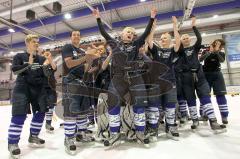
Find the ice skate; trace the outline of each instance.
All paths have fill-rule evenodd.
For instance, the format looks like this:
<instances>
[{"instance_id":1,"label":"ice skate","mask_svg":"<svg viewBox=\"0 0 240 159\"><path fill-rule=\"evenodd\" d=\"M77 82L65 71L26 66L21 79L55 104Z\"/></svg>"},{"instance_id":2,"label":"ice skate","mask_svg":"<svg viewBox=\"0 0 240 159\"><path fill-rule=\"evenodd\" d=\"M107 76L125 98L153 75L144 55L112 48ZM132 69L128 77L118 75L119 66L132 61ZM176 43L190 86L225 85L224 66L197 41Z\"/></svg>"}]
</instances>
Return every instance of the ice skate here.
<instances>
[{"instance_id":1,"label":"ice skate","mask_svg":"<svg viewBox=\"0 0 240 159\"><path fill-rule=\"evenodd\" d=\"M95 138L90 135L92 134L86 134L86 132L85 131L81 131L77 133L76 138L76 145L79 146L82 144L94 144Z\"/></svg>"},{"instance_id":2,"label":"ice skate","mask_svg":"<svg viewBox=\"0 0 240 159\"><path fill-rule=\"evenodd\" d=\"M76 150L75 139L74 137L65 137L64 143L65 149L66 152L70 155L75 155L76 154Z\"/></svg>"},{"instance_id":3,"label":"ice skate","mask_svg":"<svg viewBox=\"0 0 240 159\"><path fill-rule=\"evenodd\" d=\"M51 134L54 133L54 127L53 127L49 124L46 123L45 128L46 128L46 132Z\"/></svg>"},{"instance_id":4,"label":"ice skate","mask_svg":"<svg viewBox=\"0 0 240 159\"><path fill-rule=\"evenodd\" d=\"M45 143L45 140L39 138L38 136L34 135L30 135L29 140L28 138L29 145L30 147L37 148L44 147Z\"/></svg>"},{"instance_id":5,"label":"ice skate","mask_svg":"<svg viewBox=\"0 0 240 159\"><path fill-rule=\"evenodd\" d=\"M145 146L145 147L149 147L150 140L145 136L144 132L138 132L137 130L136 135L136 141L137 143Z\"/></svg>"},{"instance_id":6,"label":"ice skate","mask_svg":"<svg viewBox=\"0 0 240 159\"><path fill-rule=\"evenodd\" d=\"M222 125L218 124L216 119L211 119L213 120L209 120L211 128L215 134L218 134L227 132L226 126L224 125Z\"/></svg>"},{"instance_id":7,"label":"ice skate","mask_svg":"<svg viewBox=\"0 0 240 159\"><path fill-rule=\"evenodd\" d=\"M158 129L156 128L148 128L146 132L146 137L149 138L150 141L155 142L157 141L158 135Z\"/></svg>"},{"instance_id":8,"label":"ice skate","mask_svg":"<svg viewBox=\"0 0 240 159\"><path fill-rule=\"evenodd\" d=\"M121 137L120 133L114 133L112 134L111 134L110 138L104 141L104 146L109 146L114 147L120 144L121 142Z\"/></svg>"},{"instance_id":9,"label":"ice skate","mask_svg":"<svg viewBox=\"0 0 240 159\"><path fill-rule=\"evenodd\" d=\"M178 126L183 127L187 124L188 120L186 115L185 117L181 117L180 120L180 125Z\"/></svg>"},{"instance_id":10,"label":"ice skate","mask_svg":"<svg viewBox=\"0 0 240 159\"><path fill-rule=\"evenodd\" d=\"M170 126L167 126L166 129L166 134L169 139L174 139L172 140L178 141L179 139L179 134L177 124L174 125Z\"/></svg>"},{"instance_id":11,"label":"ice skate","mask_svg":"<svg viewBox=\"0 0 240 159\"><path fill-rule=\"evenodd\" d=\"M201 118L200 116L198 120L202 122L204 126L205 125L208 125L208 117L206 116L201 116Z\"/></svg>"},{"instance_id":12,"label":"ice skate","mask_svg":"<svg viewBox=\"0 0 240 159\"><path fill-rule=\"evenodd\" d=\"M191 124L191 129L194 131L198 128L199 124L199 120L198 119L194 119L192 125Z\"/></svg>"},{"instance_id":13,"label":"ice skate","mask_svg":"<svg viewBox=\"0 0 240 159\"><path fill-rule=\"evenodd\" d=\"M21 152L19 148L18 144L8 144L8 150L10 153L10 159L19 159L20 157Z\"/></svg>"},{"instance_id":14,"label":"ice skate","mask_svg":"<svg viewBox=\"0 0 240 159\"><path fill-rule=\"evenodd\" d=\"M222 123L225 125L229 124L228 123L228 118L226 117L222 117Z\"/></svg>"}]
</instances>

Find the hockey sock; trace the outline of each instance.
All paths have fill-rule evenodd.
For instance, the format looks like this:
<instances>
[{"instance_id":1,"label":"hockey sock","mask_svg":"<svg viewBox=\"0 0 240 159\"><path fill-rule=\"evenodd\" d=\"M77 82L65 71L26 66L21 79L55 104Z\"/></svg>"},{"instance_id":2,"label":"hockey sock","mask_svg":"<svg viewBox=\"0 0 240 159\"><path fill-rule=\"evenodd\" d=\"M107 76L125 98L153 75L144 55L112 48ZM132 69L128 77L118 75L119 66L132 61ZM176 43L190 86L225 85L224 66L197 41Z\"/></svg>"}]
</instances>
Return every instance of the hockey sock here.
<instances>
[{"instance_id":1,"label":"hockey sock","mask_svg":"<svg viewBox=\"0 0 240 159\"><path fill-rule=\"evenodd\" d=\"M194 120L198 119L197 108L196 103L196 99L192 99L194 100L188 100L187 102L190 114L192 120Z\"/></svg>"},{"instance_id":2,"label":"hockey sock","mask_svg":"<svg viewBox=\"0 0 240 159\"><path fill-rule=\"evenodd\" d=\"M16 116L12 116L11 121L10 128L9 126L8 133L8 144L17 144L19 142L20 138L20 137L24 123L25 119L26 119L26 115L14 115Z\"/></svg>"},{"instance_id":3,"label":"hockey sock","mask_svg":"<svg viewBox=\"0 0 240 159\"><path fill-rule=\"evenodd\" d=\"M216 118L213 107L211 101L210 96L207 96L200 98L200 103L202 103L203 107L203 115L205 115L209 118L207 119L214 119Z\"/></svg>"},{"instance_id":4,"label":"hockey sock","mask_svg":"<svg viewBox=\"0 0 240 159\"><path fill-rule=\"evenodd\" d=\"M111 133L119 133L120 131L120 107L118 106L113 107L110 111L109 109L109 125Z\"/></svg>"},{"instance_id":5,"label":"hockey sock","mask_svg":"<svg viewBox=\"0 0 240 159\"><path fill-rule=\"evenodd\" d=\"M39 112L38 112L34 114L31 122L30 129L30 134L33 135L37 135L35 136L39 135L40 132L42 127L45 115L45 113Z\"/></svg>"},{"instance_id":6,"label":"hockey sock","mask_svg":"<svg viewBox=\"0 0 240 159\"><path fill-rule=\"evenodd\" d=\"M220 112L222 117L227 118L229 113L228 109L227 102L225 95L217 95L216 98L219 108Z\"/></svg>"}]
</instances>

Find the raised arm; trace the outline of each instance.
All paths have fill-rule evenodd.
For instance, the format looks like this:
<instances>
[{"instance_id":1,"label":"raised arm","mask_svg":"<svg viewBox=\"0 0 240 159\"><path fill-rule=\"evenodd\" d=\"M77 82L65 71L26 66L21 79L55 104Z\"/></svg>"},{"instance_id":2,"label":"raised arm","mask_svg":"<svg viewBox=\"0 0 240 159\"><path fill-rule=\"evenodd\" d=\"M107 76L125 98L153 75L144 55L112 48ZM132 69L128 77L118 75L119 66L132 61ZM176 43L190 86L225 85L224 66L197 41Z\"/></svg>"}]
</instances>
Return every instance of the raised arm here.
<instances>
[{"instance_id":1,"label":"raised arm","mask_svg":"<svg viewBox=\"0 0 240 159\"><path fill-rule=\"evenodd\" d=\"M181 44L180 40L180 36L178 31L178 27L177 22L178 24L177 18L174 16L172 16L173 27L175 42L174 51L177 52L178 52L179 49Z\"/></svg>"},{"instance_id":2,"label":"raised arm","mask_svg":"<svg viewBox=\"0 0 240 159\"><path fill-rule=\"evenodd\" d=\"M143 34L138 38L136 42L139 43L141 44L139 45L143 45L145 43L145 39L147 38L151 31L153 25L154 19L157 13L156 7L155 9L154 7L151 11L151 17L147 26Z\"/></svg>"},{"instance_id":3,"label":"raised arm","mask_svg":"<svg viewBox=\"0 0 240 159\"><path fill-rule=\"evenodd\" d=\"M211 53L207 51L206 51L204 52L203 52L199 59L200 62L204 61Z\"/></svg>"},{"instance_id":4,"label":"raised arm","mask_svg":"<svg viewBox=\"0 0 240 159\"><path fill-rule=\"evenodd\" d=\"M104 61L102 65L102 69L101 67L102 70L106 70L106 69L110 62L112 58L112 49L109 49L109 55L108 56Z\"/></svg>"},{"instance_id":5,"label":"raised arm","mask_svg":"<svg viewBox=\"0 0 240 159\"><path fill-rule=\"evenodd\" d=\"M194 45L196 47L194 48L200 49L201 47L202 39L201 35L196 26L196 17L192 17L192 27L194 32L197 39L197 40Z\"/></svg>"},{"instance_id":6,"label":"raised arm","mask_svg":"<svg viewBox=\"0 0 240 159\"><path fill-rule=\"evenodd\" d=\"M79 65L86 63L87 59L87 58L86 54L85 56L81 57L78 59L73 59L72 56L72 46L70 45L65 45L62 49L62 55L64 62L65 60L66 65L68 68L72 68Z\"/></svg>"},{"instance_id":7,"label":"raised arm","mask_svg":"<svg viewBox=\"0 0 240 159\"><path fill-rule=\"evenodd\" d=\"M46 59L44 63L44 65L46 65L50 64L53 70L56 70L57 68L57 67L54 61L53 60L50 52L45 52L44 54L47 56L45 57Z\"/></svg>"},{"instance_id":8,"label":"raised arm","mask_svg":"<svg viewBox=\"0 0 240 159\"><path fill-rule=\"evenodd\" d=\"M111 36L106 32L104 28L100 17L100 13L98 9L94 9L93 11L93 15L96 17L98 26L99 28L99 30L101 34L107 41L112 40L113 40Z\"/></svg>"},{"instance_id":9,"label":"raised arm","mask_svg":"<svg viewBox=\"0 0 240 159\"><path fill-rule=\"evenodd\" d=\"M224 62L225 60L225 53L223 52L214 52L214 54L216 54L219 61L220 62Z\"/></svg>"},{"instance_id":10,"label":"raised arm","mask_svg":"<svg viewBox=\"0 0 240 159\"><path fill-rule=\"evenodd\" d=\"M151 32L150 33L147 39L147 42L150 49L154 48L153 47L153 37L155 32L157 20L154 20L154 21Z\"/></svg>"},{"instance_id":11,"label":"raised arm","mask_svg":"<svg viewBox=\"0 0 240 159\"><path fill-rule=\"evenodd\" d=\"M18 54L14 56L13 59L12 66L12 70L15 75L17 75L24 72L30 68L31 66L31 64L27 63L23 63L23 62L20 57L20 54Z\"/></svg>"}]
</instances>

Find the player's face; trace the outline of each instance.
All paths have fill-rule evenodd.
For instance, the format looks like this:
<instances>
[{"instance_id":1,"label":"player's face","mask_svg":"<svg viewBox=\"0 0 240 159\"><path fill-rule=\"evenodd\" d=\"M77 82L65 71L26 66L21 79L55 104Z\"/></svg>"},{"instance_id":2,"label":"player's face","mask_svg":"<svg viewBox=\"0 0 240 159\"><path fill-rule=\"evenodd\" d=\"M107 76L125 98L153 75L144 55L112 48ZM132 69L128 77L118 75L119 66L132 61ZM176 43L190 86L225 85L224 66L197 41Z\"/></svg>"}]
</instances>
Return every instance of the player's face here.
<instances>
[{"instance_id":1,"label":"player's face","mask_svg":"<svg viewBox=\"0 0 240 159\"><path fill-rule=\"evenodd\" d=\"M162 46L166 46L166 47L170 46L171 40L171 38L169 34L162 34L161 37L160 42Z\"/></svg>"},{"instance_id":2,"label":"player's face","mask_svg":"<svg viewBox=\"0 0 240 159\"><path fill-rule=\"evenodd\" d=\"M182 43L184 47L186 47L190 46L191 40L189 35L187 34L183 34L181 37L181 43Z\"/></svg>"},{"instance_id":3,"label":"player's face","mask_svg":"<svg viewBox=\"0 0 240 159\"><path fill-rule=\"evenodd\" d=\"M73 44L79 44L80 42L80 32L78 31L73 31L71 36L71 40Z\"/></svg>"},{"instance_id":4,"label":"player's face","mask_svg":"<svg viewBox=\"0 0 240 159\"><path fill-rule=\"evenodd\" d=\"M128 42L129 42L133 41L134 35L135 33L130 29L125 29L122 33L122 40Z\"/></svg>"},{"instance_id":5,"label":"player's face","mask_svg":"<svg viewBox=\"0 0 240 159\"><path fill-rule=\"evenodd\" d=\"M214 45L214 51L219 51L221 46L221 42L219 41L215 41L213 45Z\"/></svg>"},{"instance_id":6,"label":"player's face","mask_svg":"<svg viewBox=\"0 0 240 159\"><path fill-rule=\"evenodd\" d=\"M99 55L103 55L105 53L105 49L103 45L100 45L98 48L97 54L98 53Z\"/></svg>"},{"instance_id":7,"label":"player's face","mask_svg":"<svg viewBox=\"0 0 240 159\"><path fill-rule=\"evenodd\" d=\"M43 53L43 55L45 58L49 58L48 57L51 53L47 51Z\"/></svg>"},{"instance_id":8,"label":"player's face","mask_svg":"<svg viewBox=\"0 0 240 159\"><path fill-rule=\"evenodd\" d=\"M39 45L39 39L35 38L34 38L29 42L27 43L27 47L28 49L34 51L32 52L37 52Z\"/></svg>"}]
</instances>

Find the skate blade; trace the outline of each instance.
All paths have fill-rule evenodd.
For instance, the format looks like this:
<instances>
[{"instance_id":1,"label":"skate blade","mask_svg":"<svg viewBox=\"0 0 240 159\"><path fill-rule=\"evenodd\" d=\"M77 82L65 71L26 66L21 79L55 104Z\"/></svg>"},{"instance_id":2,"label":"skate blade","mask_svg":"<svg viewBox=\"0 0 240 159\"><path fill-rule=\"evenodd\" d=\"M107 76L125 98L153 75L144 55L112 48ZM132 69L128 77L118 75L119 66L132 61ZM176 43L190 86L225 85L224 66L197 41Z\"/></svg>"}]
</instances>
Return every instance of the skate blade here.
<instances>
[{"instance_id":1,"label":"skate blade","mask_svg":"<svg viewBox=\"0 0 240 159\"><path fill-rule=\"evenodd\" d=\"M227 129L225 127L224 129L214 130L212 130L214 134L220 134L228 132L227 131Z\"/></svg>"},{"instance_id":2,"label":"skate blade","mask_svg":"<svg viewBox=\"0 0 240 159\"><path fill-rule=\"evenodd\" d=\"M102 143L107 139L99 137L95 137L95 142L99 142Z\"/></svg>"},{"instance_id":3,"label":"skate blade","mask_svg":"<svg viewBox=\"0 0 240 159\"><path fill-rule=\"evenodd\" d=\"M95 126L93 123L93 125L90 125L89 124L88 129L92 129L96 127Z\"/></svg>"},{"instance_id":4,"label":"skate blade","mask_svg":"<svg viewBox=\"0 0 240 159\"><path fill-rule=\"evenodd\" d=\"M194 129L191 128L191 130L194 134L195 133L198 131L198 128Z\"/></svg>"},{"instance_id":5,"label":"skate blade","mask_svg":"<svg viewBox=\"0 0 240 159\"><path fill-rule=\"evenodd\" d=\"M151 142L157 142L157 140L158 140L156 136L150 136L150 138L149 138Z\"/></svg>"},{"instance_id":6,"label":"skate blade","mask_svg":"<svg viewBox=\"0 0 240 159\"><path fill-rule=\"evenodd\" d=\"M124 143L124 141L116 141L113 145L105 146L107 147L106 150L110 150L115 148Z\"/></svg>"},{"instance_id":7,"label":"skate blade","mask_svg":"<svg viewBox=\"0 0 240 159\"><path fill-rule=\"evenodd\" d=\"M150 148L150 144L145 144L141 142L137 144L139 144L139 145L145 148Z\"/></svg>"},{"instance_id":8,"label":"skate blade","mask_svg":"<svg viewBox=\"0 0 240 159\"><path fill-rule=\"evenodd\" d=\"M54 134L54 131L48 130L45 131L50 134Z\"/></svg>"},{"instance_id":9,"label":"skate blade","mask_svg":"<svg viewBox=\"0 0 240 159\"><path fill-rule=\"evenodd\" d=\"M166 135L168 139L171 139L175 141L179 141L179 137L172 136L172 135L167 133Z\"/></svg>"},{"instance_id":10,"label":"skate blade","mask_svg":"<svg viewBox=\"0 0 240 159\"><path fill-rule=\"evenodd\" d=\"M70 155L72 156L76 155L77 151L76 150L72 151L67 149L68 148L65 148L65 152Z\"/></svg>"},{"instance_id":11,"label":"skate blade","mask_svg":"<svg viewBox=\"0 0 240 159\"><path fill-rule=\"evenodd\" d=\"M84 146L94 146L95 145L95 141L87 141L89 142L85 141L83 142L79 141L81 142L75 142L75 143L77 147Z\"/></svg>"},{"instance_id":12,"label":"skate blade","mask_svg":"<svg viewBox=\"0 0 240 159\"><path fill-rule=\"evenodd\" d=\"M187 122L181 124L180 122L179 127L181 127L182 128L186 126L187 124Z\"/></svg>"},{"instance_id":13,"label":"skate blade","mask_svg":"<svg viewBox=\"0 0 240 159\"><path fill-rule=\"evenodd\" d=\"M9 157L9 159L20 159L20 154L18 155L14 155L10 154Z\"/></svg>"},{"instance_id":14,"label":"skate blade","mask_svg":"<svg viewBox=\"0 0 240 159\"><path fill-rule=\"evenodd\" d=\"M42 148L46 145L44 144L39 144L33 143L29 143L28 146L32 148Z\"/></svg>"},{"instance_id":15,"label":"skate blade","mask_svg":"<svg viewBox=\"0 0 240 159\"><path fill-rule=\"evenodd\" d=\"M208 126L208 121L204 121L200 122L200 124L204 126Z\"/></svg>"}]
</instances>

